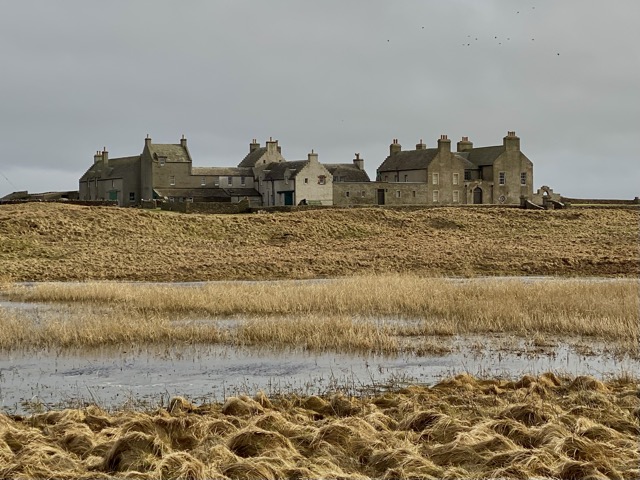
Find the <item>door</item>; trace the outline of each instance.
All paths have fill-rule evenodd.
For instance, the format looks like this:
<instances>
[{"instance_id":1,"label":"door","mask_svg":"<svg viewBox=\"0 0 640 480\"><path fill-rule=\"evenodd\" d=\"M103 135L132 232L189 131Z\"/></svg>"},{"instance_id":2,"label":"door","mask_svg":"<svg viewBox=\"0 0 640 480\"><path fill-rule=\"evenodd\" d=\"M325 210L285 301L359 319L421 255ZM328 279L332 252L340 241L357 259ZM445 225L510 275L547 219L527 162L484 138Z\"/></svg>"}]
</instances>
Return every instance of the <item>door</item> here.
<instances>
[{"instance_id":1,"label":"door","mask_svg":"<svg viewBox=\"0 0 640 480\"><path fill-rule=\"evenodd\" d=\"M109 200L112 201L117 201L118 199L118 191L116 190L111 190L107 193L109 193Z\"/></svg>"},{"instance_id":2,"label":"door","mask_svg":"<svg viewBox=\"0 0 640 480\"><path fill-rule=\"evenodd\" d=\"M473 191L473 203L476 204L482 204L483 202L483 193L481 188L480 187L476 187Z\"/></svg>"},{"instance_id":3,"label":"door","mask_svg":"<svg viewBox=\"0 0 640 480\"><path fill-rule=\"evenodd\" d=\"M378 189L377 192L377 204L380 205L384 205L385 203L385 190L383 189Z\"/></svg>"},{"instance_id":4,"label":"door","mask_svg":"<svg viewBox=\"0 0 640 480\"><path fill-rule=\"evenodd\" d=\"M285 191L284 193L283 191L284 199L284 205L287 206L294 205L293 191Z\"/></svg>"}]
</instances>

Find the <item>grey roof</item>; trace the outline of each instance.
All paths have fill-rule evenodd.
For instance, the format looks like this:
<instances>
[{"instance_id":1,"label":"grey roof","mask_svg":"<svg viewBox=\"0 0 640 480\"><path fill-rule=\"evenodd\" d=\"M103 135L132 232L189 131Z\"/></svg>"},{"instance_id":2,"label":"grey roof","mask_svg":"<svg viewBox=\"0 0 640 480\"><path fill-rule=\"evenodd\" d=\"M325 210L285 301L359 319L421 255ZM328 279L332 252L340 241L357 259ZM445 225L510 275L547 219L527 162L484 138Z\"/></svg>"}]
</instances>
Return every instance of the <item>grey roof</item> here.
<instances>
[{"instance_id":1,"label":"grey roof","mask_svg":"<svg viewBox=\"0 0 640 480\"><path fill-rule=\"evenodd\" d=\"M265 170L265 180L283 180L285 177L285 173L289 172L289 178L294 178L309 162L309 160L302 160L300 161L274 162L268 165Z\"/></svg>"},{"instance_id":2,"label":"grey roof","mask_svg":"<svg viewBox=\"0 0 640 480\"><path fill-rule=\"evenodd\" d=\"M223 176L244 176L251 177L253 176L253 172L251 168L232 167L192 167L192 174L195 175Z\"/></svg>"},{"instance_id":3,"label":"grey roof","mask_svg":"<svg viewBox=\"0 0 640 480\"><path fill-rule=\"evenodd\" d=\"M478 168L479 167L468 160L468 152L456 152L455 155L461 158L462 158L465 170L477 170Z\"/></svg>"},{"instance_id":4,"label":"grey roof","mask_svg":"<svg viewBox=\"0 0 640 480\"><path fill-rule=\"evenodd\" d=\"M175 162L190 162L191 159L186 149L179 144L152 144L149 146L151 154L155 157L156 154L159 157L166 157L168 161Z\"/></svg>"},{"instance_id":5,"label":"grey roof","mask_svg":"<svg viewBox=\"0 0 640 480\"><path fill-rule=\"evenodd\" d=\"M474 148L468 152L467 159L472 163L477 166L485 166L492 165L495 161L505 150L505 146L499 145L501 146L493 146Z\"/></svg>"},{"instance_id":6,"label":"grey roof","mask_svg":"<svg viewBox=\"0 0 640 480\"><path fill-rule=\"evenodd\" d=\"M130 173L130 169L140 160L139 154L138 156L114 158L108 160L108 167L103 169L102 161L92 164L79 180L81 181L86 181L90 178L109 179L114 179L123 178Z\"/></svg>"},{"instance_id":7,"label":"grey roof","mask_svg":"<svg viewBox=\"0 0 640 480\"><path fill-rule=\"evenodd\" d=\"M415 150L401 151L387 157L377 170L380 172L406 170L418 170L427 168L438 152L438 148L431 148L429 149Z\"/></svg>"},{"instance_id":8,"label":"grey roof","mask_svg":"<svg viewBox=\"0 0 640 480\"><path fill-rule=\"evenodd\" d=\"M257 197L261 197L261 195L256 189L252 188L224 188L223 190L231 196L240 196Z\"/></svg>"},{"instance_id":9,"label":"grey roof","mask_svg":"<svg viewBox=\"0 0 640 480\"><path fill-rule=\"evenodd\" d=\"M267 147L260 147L250 152L249 152L239 164L238 167L254 167L259 160L267 151Z\"/></svg>"},{"instance_id":10,"label":"grey roof","mask_svg":"<svg viewBox=\"0 0 640 480\"><path fill-rule=\"evenodd\" d=\"M369 182L370 179L366 171L361 170L353 164L346 163L348 164L323 164L333 176L335 180L338 176L341 182Z\"/></svg>"}]
</instances>

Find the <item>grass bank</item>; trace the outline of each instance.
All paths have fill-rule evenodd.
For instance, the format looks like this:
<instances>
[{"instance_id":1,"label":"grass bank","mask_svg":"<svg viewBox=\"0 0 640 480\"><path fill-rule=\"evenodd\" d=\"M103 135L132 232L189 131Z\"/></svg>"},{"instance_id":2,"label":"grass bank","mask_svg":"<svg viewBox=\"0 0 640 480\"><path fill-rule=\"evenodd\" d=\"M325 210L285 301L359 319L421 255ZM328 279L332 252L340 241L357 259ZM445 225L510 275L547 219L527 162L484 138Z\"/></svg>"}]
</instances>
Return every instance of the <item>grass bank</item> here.
<instances>
[{"instance_id":1,"label":"grass bank","mask_svg":"<svg viewBox=\"0 0 640 480\"><path fill-rule=\"evenodd\" d=\"M153 411L104 411L96 406L22 416L0 415L0 478L53 478L106 479L116 477L130 478L249 479L309 478L380 479L416 478L433 479L503 478L621 479L640 477L640 458L637 441L640 431L640 403L637 379L629 377L602 382L590 377L561 378L551 373L536 377L526 376L516 381L478 379L464 374L430 387L414 387L373 397L356 398L338 394L332 396L230 397L223 403L196 406L179 397Z\"/></svg>"},{"instance_id":2,"label":"grass bank","mask_svg":"<svg viewBox=\"0 0 640 480\"><path fill-rule=\"evenodd\" d=\"M605 209L538 211L494 208L434 208L408 211L376 208L318 210L303 212L237 215L188 215L109 207L88 207L58 204L0 205L0 278L6 281L87 280L136 280L169 281L338 277L360 274L413 273L425 276L529 275L594 276L637 276L640 272L638 209Z\"/></svg>"}]
</instances>

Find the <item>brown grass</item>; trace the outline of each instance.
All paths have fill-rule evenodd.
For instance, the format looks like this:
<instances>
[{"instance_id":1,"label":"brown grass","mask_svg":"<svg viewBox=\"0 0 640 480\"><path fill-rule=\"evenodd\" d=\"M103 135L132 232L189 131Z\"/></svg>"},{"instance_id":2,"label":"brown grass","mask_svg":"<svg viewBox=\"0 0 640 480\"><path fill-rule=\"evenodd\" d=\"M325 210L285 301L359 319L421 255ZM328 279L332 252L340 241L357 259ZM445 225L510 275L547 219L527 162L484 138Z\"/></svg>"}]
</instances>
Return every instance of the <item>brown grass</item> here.
<instances>
[{"instance_id":1,"label":"brown grass","mask_svg":"<svg viewBox=\"0 0 640 480\"><path fill-rule=\"evenodd\" d=\"M411 342L413 351L435 352L439 347L430 338L444 335L503 334L532 338L535 345L544 346L559 336L578 336L618 342L616 347L637 352L640 335L638 316L640 305L640 284L637 280L593 281L562 279L523 281L515 279L456 280L425 278L409 275L390 275L346 278L320 282L298 282L292 281L252 283L232 282L211 283L196 287L100 282L73 284L54 283L8 287L4 293L13 300L44 302L64 302L74 306L63 314L43 315L38 324L23 318L18 319L0 310L0 346L34 345L93 346L123 342L158 343L172 339L194 343L226 343L304 348L312 350L399 352ZM231 330L218 329L215 319L237 316L239 327ZM211 318L208 322L172 322L170 318L195 316Z\"/></svg>"},{"instance_id":2,"label":"brown grass","mask_svg":"<svg viewBox=\"0 0 640 480\"><path fill-rule=\"evenodd\" d=\"M529 211L514 209L442 208L407 211L377 208L309 211L305 212L237 215L181 215L131 209L32 203L0 206L0 274L7 281L86 280L120 279L157 281L336 277L377 273L413 273L430 276L445 275L604 275L637 276L640 271L638 209L609 210L603 209L548 211Z\"/></svg>"},{"instance_id":3,"label":"brown grass","mask_svg":"<svg viewBox=\"0 0 640 480\"><path fill-rule=\"evenodd\" d=\"M509 478L624 479L639 478L640 455L637 442L640 420L633 413L640 407L639 380L627 377L603 382L590 377L574 379L548 374L516 381L479 379L464 374L430 387L413 387L371 398L329 397L232 397L222 404L191 405L183 399L174 399L168 408L147 412L135 411L105 412L94 406L79 410L52 411L27 417L0 415L0 478L183 478L187 479L370 478ZM598 394L601 408L592 408L584 392Z\"/></svg>"}]
</instances>

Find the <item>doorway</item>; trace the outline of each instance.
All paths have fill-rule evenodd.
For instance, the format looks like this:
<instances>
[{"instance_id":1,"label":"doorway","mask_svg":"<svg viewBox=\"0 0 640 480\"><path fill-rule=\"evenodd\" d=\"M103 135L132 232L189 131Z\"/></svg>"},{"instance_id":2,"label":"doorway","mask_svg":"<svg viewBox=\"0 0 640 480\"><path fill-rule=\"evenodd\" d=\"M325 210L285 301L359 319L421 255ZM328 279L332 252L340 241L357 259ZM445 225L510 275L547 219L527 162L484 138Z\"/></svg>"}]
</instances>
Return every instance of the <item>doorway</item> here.
<instances>
[{"instance_id":1,"label":"doorway","mask_svg":"<svg viewBox=\"0 0 640 480\"><path fill-rule=\"evenodd\" d=\"M483 202L483 193L481 188L480 187L476 187L473 191L473 204L482 204Z\"/></svg>"},{"instance_id":2,"label":"doorway","mask_svg":"<svg viewBox=\"0 0 640 480\"><path fill-rule=\"evenodd\" d=\"M380 205L385 205L385 190L383 189L377 189L377 204Z\"/></svg>"},{"instance_id":3,"label":"doorway","mask_svg":"<svg viewBox=\"0 0 640 480\"><path fill-rule=\"evenodd\" d=\"M286 206L290 206L294 205L293 191L284 191L286 192L282 192L284 196L284 205Z\"/></svg>"}]
</instances>

